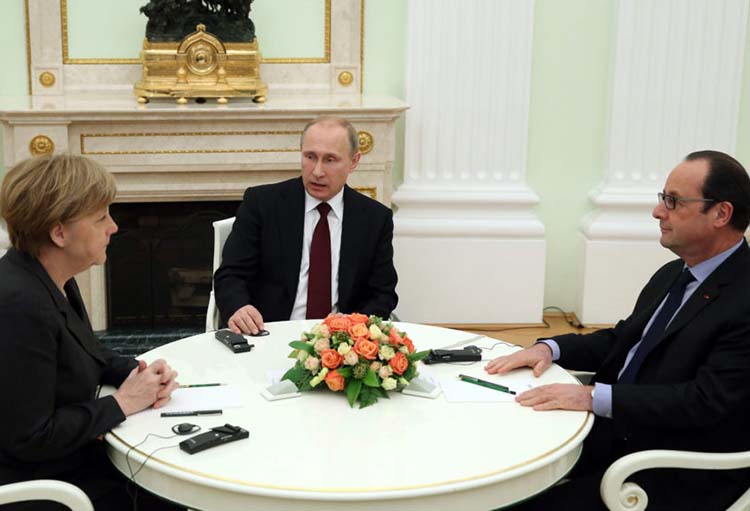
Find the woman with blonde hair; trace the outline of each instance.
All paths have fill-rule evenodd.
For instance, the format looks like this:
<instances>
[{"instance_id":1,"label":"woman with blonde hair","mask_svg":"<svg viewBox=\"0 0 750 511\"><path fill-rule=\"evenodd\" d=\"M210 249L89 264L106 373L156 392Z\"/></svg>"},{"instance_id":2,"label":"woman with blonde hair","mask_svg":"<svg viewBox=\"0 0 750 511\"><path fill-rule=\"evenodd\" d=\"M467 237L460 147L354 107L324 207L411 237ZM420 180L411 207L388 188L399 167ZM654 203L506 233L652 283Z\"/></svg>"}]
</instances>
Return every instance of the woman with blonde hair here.
<instances>
[{"instance_id":1,"label":"woman with blonde hair","mask_svg":"<svg viewBox=\"0 0 750 511\"><path fill-rule=\"evenodd\" d=\"M7 172L0 187L0 215L4 218L12 246L0 260L0 358L4 365L0 375L0 484L36 479L60 479L79 486L90 498L97 509L127 509L133 506L126 494L126 482L106 458L101 436L135 412L166 403L177 386L176 374L163 359L149 364L121 356L102 345L94 335L74 276L94 265L104 264L110 237L118 230L107 209L117 194L113 176L97 163L82 157L62 154L38 157L23 161ZM60 509L48 501L15 505L16 509ZM148 509L175 509L170 504L149 495ZM115 394L97 398L97 387L103 383L117 387Z\"/></svg>"}]
</instances>

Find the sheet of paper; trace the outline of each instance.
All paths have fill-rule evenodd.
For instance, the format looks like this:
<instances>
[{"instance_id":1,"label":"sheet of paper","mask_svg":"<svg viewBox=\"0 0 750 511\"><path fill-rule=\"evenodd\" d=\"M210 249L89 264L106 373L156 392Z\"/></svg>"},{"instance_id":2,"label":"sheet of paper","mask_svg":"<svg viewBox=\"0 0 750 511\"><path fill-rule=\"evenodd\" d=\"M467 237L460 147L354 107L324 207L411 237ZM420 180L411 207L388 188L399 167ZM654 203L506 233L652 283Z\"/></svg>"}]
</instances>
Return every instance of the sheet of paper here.
<instances>
[{"instance_id":1,"label":"sheet of paper","mask_svg":"<svg viewBox=\"0 0 750 511\"><path fill-rule=\"evenodd\" d=\"M461 380L457 378L444 378L440 379L440 385L448 402L514 402L516 396L511 394L488 388ZM520 393L533 387L534 383L530 380L522 380L518 378L506 379L502 379L484 376L477 376L484 380L506 386L515 392Z\"/></svg>"},{"instance_id":2,"label":"sheet of paper","mask_svg":"<svg viewBox=\"0 0 750 511\"><path fill-rule=\"evenodd\" d=\"M240 390L238 386L232 384L210 387L179 388L172 393L170 401L163 407L159 408L158 412L178 412L202 410L210 410L242 407L242 403Z\"/></svg>"}]
</instances>

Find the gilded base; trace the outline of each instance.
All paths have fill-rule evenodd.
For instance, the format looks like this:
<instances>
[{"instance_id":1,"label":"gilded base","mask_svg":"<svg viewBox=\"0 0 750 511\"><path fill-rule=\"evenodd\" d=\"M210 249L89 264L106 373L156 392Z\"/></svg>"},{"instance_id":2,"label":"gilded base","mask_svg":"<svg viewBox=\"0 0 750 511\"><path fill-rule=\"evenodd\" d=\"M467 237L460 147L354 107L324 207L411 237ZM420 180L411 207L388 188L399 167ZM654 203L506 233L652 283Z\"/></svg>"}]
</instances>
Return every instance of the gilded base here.
<instances>
[{"instance_id":1,"label":"gilded base","mask_svg":"<svg viewBox=\"0 0 750 511\"><path fill-rule=\"evenodd\" d=\"M150 98L160 97L173 98L182 104L186 103L188 98L217 98L217 103L226 104L231 97L250 97L257 103L265 102L268 91L267 85L260 80L260 64L261 56L256 39L249 43L224 43L211 34L206 32L204 25L198 25L196 32L187 36L180 42L168 43L144 41L141 57L143 68L142 80L133 87L139 103L147 103Z\"/></svg>"}]
</instances>

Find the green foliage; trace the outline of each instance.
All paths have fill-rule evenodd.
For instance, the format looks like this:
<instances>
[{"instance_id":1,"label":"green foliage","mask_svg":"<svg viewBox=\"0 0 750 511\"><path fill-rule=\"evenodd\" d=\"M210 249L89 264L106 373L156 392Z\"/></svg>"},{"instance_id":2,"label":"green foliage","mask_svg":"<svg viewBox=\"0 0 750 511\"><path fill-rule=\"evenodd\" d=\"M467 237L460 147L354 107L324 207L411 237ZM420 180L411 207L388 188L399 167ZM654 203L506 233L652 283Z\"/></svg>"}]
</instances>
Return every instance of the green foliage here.
<instances>
[{"instance_id":1,"label":"green foliage","mask_svg":"<svg viewBox=\"0 0 750 511\"><path fill-rule=\"evenodd\" d=\"M313 376L304 366L301 362L298 362L282 376L281 380L288 380L295 384L300 391L305 391L312 390L312 387L309 382L312 380Z\"/></svg>"},{"instance_id":2,"label":"green foliage","mask_svg":"<svg viewBox=\"0 0 750 511\"><path fill-rule=\"evenodd\" d=\"M407 355L407 359L408 359L410 363L415 363L419 361L428 356L431 350L422 350L424 351L417 352Z\"/></svg>"},{"instance_id":3,"label":"green foliage","mask_svg":"<svg viewBox=\"0 0 750 511\"><path fill-rule=\"evenodd\" d=\"M337 369L338 373L346 379L350 377L352 375L352 371L351 367L341 367Z\"/></svg>"},{"instance_id":4,"label":"green foliage","mask_svg":"<svg viewBox=\"0 0 750 511\"><path fill-rule=\"evenodd\" d=\"M407 380L411 380L417 373L416 364L410 364L406 371L403 373L402 377L406 379Z\"/></svg>"},{"instance_id":5,"label":"green foliage","mask_svg":"<svg viewBox=\"0 0 750 511\"><path fill-rule=\"evenodd\" d=\"M376 403L379 397L383 397L384 393L380 387L370 387L365 385L361 387L361 390L359 396L360 409L370 406Z\"/></svg>"},{"instance_id":6,"label":"green foliage","mask_svg":"<svg viewBox=\"0 0 750 511\"><path fill-rule=\"evenodd\" d=\"M380 381L376 373L372 369L368 369L367 373L364 378L363 382L366 386L376 388L380 388Z\"/></svg>"},{"instance_id":7,"label":"green foliage","mask_svg":"<svg viewBox=\"0 0 750 511\"><path fill-rule=\"evenodd\" d=\"M370 315L368 321L368 326L375 325L382 330L383 320L379 317L374 315Z\"/></svg>"},{"instance_id":8,"label":"green foliage","mask_svg":"<svg viewBox=\"0 0 750 511\"><path fill-rule=\"evenodd\" d=\"M353 407L358 398L363 387L361 380L352 379L347 385L345 390L347 395L348 403Z\"/></svg>"},{"instance_id":9,"label":"green foliage","mask_svg":"<svg viewBox=\"0 0 750 511\"><path fill-rule=\"evenodd\" d=\"M293 341L289 343L290 347L307 352L311 355L314 355L314 346L302 341Z\"/></svg>"}]
</instances>

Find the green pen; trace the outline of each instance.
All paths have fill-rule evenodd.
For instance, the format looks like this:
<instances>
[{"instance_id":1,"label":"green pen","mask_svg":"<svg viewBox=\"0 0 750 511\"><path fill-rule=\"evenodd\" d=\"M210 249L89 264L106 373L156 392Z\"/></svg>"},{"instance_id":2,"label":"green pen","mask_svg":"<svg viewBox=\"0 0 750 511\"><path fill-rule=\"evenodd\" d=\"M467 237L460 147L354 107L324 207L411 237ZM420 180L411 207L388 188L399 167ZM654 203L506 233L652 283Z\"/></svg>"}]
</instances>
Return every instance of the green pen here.
<instances>
[{"instance_id":1,"label":"green pen","mask_svg":"<svg viewBox=\"0 0 750 511\"><path fill-rule=\"evenodd\" d=\"M222 386L227 384L221 383L207 383L203 384L198 384L180 385L179 389L180 388L190 388L209 387Z\"/></svg>"},{"instance_id":2,"label":"green pen","mask_svg":"<svg viewBox=\"0 0 750 511\"><path fill-rule=\"evenodd\" d=\"M512 390L505 386L473 377L461 374L457 376L463 381L506 393L513 395L516 395L516 392Z\"/></svg>"}]
</instances>

